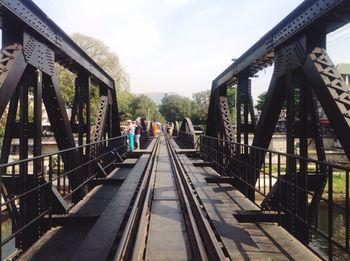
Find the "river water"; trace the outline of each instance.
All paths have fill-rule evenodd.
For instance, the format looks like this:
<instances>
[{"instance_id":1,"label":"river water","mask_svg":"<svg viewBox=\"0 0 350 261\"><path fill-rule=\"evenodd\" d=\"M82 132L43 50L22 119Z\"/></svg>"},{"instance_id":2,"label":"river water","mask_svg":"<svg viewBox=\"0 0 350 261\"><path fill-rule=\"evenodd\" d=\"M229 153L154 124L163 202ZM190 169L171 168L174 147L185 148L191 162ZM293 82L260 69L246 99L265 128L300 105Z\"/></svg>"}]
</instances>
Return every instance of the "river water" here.
<instances>
[{"instance_id":1,"label":"river water","mask_svg":"<svg viewBox=\"0 0 350 261\"><path fill-rule=\"evenodd\" d=\"M332 210L334 211L333 216L333 239L339 243L344 244L345 240L345 226L346 228L345 219L345 210L336 207ZM313 234L312 239L310 244L311 248L315 249L317 252L322 254L322 256L327 257L328 255L328 242L320 237ZM327 234L328 228L328 206L325 204L320 204L319 209L318 222L319 230ZM333 260L350 260L350 255L345 255L343 251L334 246L333 249ZM337 202L337 204L343 205L343 202Z\"/></svg>"}]
</instances>

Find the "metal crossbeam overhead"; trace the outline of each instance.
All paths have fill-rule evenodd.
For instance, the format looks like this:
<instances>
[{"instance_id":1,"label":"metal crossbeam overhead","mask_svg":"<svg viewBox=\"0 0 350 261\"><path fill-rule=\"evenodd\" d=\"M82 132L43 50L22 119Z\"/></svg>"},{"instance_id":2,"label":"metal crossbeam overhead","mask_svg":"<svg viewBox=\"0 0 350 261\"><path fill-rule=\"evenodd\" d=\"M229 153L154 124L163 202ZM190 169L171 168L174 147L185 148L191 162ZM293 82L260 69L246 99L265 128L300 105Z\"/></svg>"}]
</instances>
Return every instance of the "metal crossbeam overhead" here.
<instances>
[{"instance_id":1,"label":"metal crossbeam overhead","mask_svg":"<svg viewBox=\"0 0 350 261\"><path fill-rule=\"evenodd\" d=\"M42 41L54 50L56 59L60 64L73 71L76 71L78 67L82 67L91 73L93 81L103 83L110 88L114 89L114 83L112 78L98 65L58 26L36 5L31 1L9 0L0 0L1 7L2 11L7 11L11 13L25 25L26 29L35 34L38 40Z\"/></svg>"},{"instance_id":2,"label":"metal crossbeam overhead","mask_svg":"<svg viewBox=\"0 0 350 261\"><path fill-rule=\"evenodd\" d=\"M329 33L341 27L349 21L349 19L343 19L337 15L342 13L343 9L349 8L349 1L345 0L309 0L302 3L284 19L265 35L216 78L213 82L213 88L215 89L222 85L233 81L231 80L243 71L248 71L252 75L264 68L272 64L274 57L274 49L295 38L302 34L311 27L316 25L321 21L328 21L327 25L326 32Z\"/></svg>"}]
</instances>

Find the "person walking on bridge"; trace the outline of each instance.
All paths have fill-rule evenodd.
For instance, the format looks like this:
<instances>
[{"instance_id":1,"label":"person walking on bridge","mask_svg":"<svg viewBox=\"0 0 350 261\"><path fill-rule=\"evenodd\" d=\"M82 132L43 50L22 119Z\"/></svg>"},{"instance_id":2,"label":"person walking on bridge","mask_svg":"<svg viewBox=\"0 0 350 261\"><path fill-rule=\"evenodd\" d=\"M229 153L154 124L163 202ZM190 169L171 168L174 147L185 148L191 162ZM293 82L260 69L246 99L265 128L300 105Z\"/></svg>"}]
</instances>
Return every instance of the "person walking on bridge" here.
<instances>
[{"instance_id":1,"label":"person walking on bridge","mask_svg":"<svg viewBox=\"0 0 350 261\"><path fill-rule=\"evenodd\" d=\"M136 119L135 136L136 149L140 149L140 138L143 131L143 128L141 124L140 119Z\"/></svg>"},{"instance_id":2,"label":"person walking on bridge","mask_svg":"<svg viewBox=\"0 0 350 261\"><path fill-rule=\"evenodd\" d=\"M134 145L135 126L132 122L131 120L127 120L127 135L129 143L129 146L131 150L134 150L135 146Z\"/></svg>"}]
</instances>

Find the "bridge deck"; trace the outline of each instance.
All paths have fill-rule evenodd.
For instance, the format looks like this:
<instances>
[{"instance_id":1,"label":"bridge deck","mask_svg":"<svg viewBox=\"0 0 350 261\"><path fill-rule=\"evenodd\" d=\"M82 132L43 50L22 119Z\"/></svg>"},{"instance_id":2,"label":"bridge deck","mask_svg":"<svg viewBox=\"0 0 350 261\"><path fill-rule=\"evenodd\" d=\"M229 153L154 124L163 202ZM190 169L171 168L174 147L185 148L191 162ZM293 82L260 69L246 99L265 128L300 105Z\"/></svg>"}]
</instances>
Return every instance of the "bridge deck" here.
<instances>
[{"instance_id":1,"label":"bridge deck","mask_svg":"<svg viewBox=\"0 0 350 261\"><path fill-rule=\"evenodd\" d=\"M98 185L76 206L71 210L69 215L72 219L76 218L76 222L61 225L50 231L35 244L26 254L22 256L21 260L106 260L111 248L115 247L114 243L133 193L136 188L138 179L149 153L145 153L139 158L128 159L129 163L137 163L131 168L118 168L108 178L113 179L125 179L122 185ZM239 223L233 214L234 211L243 210L257 210L256 206L247 199L237 190L229 184L223 183L208 183L205 178L219 176L211 167L204 166L199 167L192 164L203 162L199 158L188 157L182 153L178 155L196 190L216 232L232 260L260 259L265 260L319 260L315 255L278 225L270 222L250 223ZM161 260L170 256L174 260L188 260L193 258L190 248L178 199L178 193L175 186L168 153L162 140L158 156L159 160L156 170L156 178L147 243L145 253L146 259L152 260L156 259ZM172 141L173 145L177 147L176 143Z\"/></svg>"},{"instance_id":2,"label":"bridge deck","mask_svg":"<svg viewBox=\"0 0 350 261\"><path fill-rule=\"evenodd\" d=\"M164 140L161 140L155 177L154 194L152 202L148 237L146 246L145 255L145 260L169 260L175 257L179 260L194 260L190 247L188 235L186 232L184 216L183 217L179 200L179 196L177 191L168 153Z\"/></svg>"},{"instance_id":3,"label":"bridge deck","mask_svg":"<svg viewBox=\"0 0 350 261\"><path fill-rule=\"evenodd\" d=\"M240 211L259 210L257 206L255 205L240 192L231 185L226 183L207 183L206 178L217 178L218 174L210 167L196 167L192 164L203 161L191 158L181 155L180 158L196 189L207 212L231 257L234 260L258 259L261 260L269 259L276 260L320 260L314 254L292 236L283 228L275 223L269 222L239 223L232 212Z\"/></svg>"}]
</instances>

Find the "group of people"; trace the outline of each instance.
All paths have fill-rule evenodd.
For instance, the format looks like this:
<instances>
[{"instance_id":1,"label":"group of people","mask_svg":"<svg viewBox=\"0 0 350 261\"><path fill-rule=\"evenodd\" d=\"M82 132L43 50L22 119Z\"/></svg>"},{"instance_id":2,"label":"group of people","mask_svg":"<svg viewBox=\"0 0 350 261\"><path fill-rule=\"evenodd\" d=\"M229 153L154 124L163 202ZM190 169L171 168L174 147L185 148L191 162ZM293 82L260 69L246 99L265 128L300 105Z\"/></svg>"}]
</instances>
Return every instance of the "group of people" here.
<instances>
[{"instance_id":1,"label":"group of people","mask_svg":"<svg viewBox=\"0 0 350 261\"><path fill-rule=\"evenodd\" d=\"M174 126L174 124L169 122L164 125L162 125L158 122L153 122L152 125L152 135L156 138L161 131L166 132L171 136L173 132Z\"/></svg>"},{"instance_id":2,"label":"group of people","mask_svg":"<svg viewBox=\"0 0 350 261\"><path fill-rule=\"evenodd\" d=\"M125 134L127 134L129 147L132 150L136 149L140 149L141 141L141 135L146 129L145 122L143 118L139 118L134 121L130 120L131 119L127 120L127 125L124 131ZM173 132L174 127L174 123L168 123L162 126L159 122L157 122L153 121L151 125L151 133L150 133L153 137L157 137L160 132L166 132L171 136Z\"/></svg>"},{"instance_id":3,"label":"group of people","mask_svg":"<svg viewBox=\"0 0 350 261\"><path fill-rule=\"evenodd\" d=\"M166 132L171 136L172 136L174 128L174 124L171 122L172 123L168 122L164 127Z\"/></svg>"},{"instance_id":4,"label":"group of people","mask_svg":"<svg viewBox=\"0 0 350 261\"><path fill-rule=\"evenodd\" d=\"M140 119L136 119L136 120L134 123L131 119L127 120L127 126L126 131L128 139L129 146L131 150L137 149L140 149L140 138L143 131L143 127L142 127Z\"/></svg>"}]
</instances>

